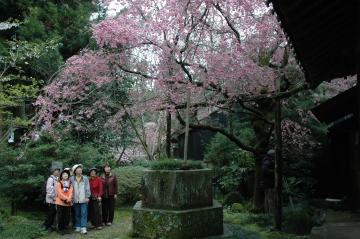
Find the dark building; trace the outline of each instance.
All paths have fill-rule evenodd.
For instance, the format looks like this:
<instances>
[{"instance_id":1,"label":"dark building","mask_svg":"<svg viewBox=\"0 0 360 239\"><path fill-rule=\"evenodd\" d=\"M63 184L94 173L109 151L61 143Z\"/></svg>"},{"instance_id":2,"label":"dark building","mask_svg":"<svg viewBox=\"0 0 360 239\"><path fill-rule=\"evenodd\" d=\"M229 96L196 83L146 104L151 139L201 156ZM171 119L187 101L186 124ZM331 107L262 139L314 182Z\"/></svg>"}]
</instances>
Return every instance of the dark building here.
<instances>
[{"instance_id":1,"label":"dark building","mask_svg":"<svg viewBox=\"0 0 360 239\"><path fill-rule=\"evenodd\" d=\"M318 172L316 174L319 181L318 190L319 195L323 197L342 199L346 201L351 208L360 209L360 177L359 142L359 134L357 121L356 86L350 89L330 99L312 110L316 117L322 122L326 123L329 127L328 138L328 142L325 148L325 154L323 159L320 163Z\"/></svg>"},{"instance_id":2,"label":"dark building","mask_svg":"<svg viewBox=\"0 0 360 239\"><path fill-rule=\"evenodd\" d=\"M216 132L208 130L194 129L190 129L189 134L188 158L192 160L203 160L206 149L206 146L210 143L211 139L215 136ZM173 140L172 140L174 147L174 156L179 158L183 158L184 154L185 131L182 130L173 136ZM225 128L228 124L227 116L223 113L217 111L210 114L207 118L203 120L207 124L213 124L220 125Z\"/></svg>"}]
</instances>

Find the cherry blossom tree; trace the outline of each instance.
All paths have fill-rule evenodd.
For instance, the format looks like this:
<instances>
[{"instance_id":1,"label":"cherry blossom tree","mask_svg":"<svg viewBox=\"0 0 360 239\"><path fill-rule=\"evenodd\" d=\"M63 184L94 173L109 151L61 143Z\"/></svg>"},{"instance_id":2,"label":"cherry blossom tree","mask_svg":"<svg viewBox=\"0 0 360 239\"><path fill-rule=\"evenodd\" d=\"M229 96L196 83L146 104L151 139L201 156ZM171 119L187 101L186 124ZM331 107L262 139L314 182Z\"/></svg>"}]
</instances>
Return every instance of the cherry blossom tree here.
<instances>
[{"instance_id":1,"label":"cherry blossom tree","mask_svg":"<svg viewBox=\"0 0 360 239\"><path fill-rule=\"evenodd\" d=\"M191 128L212 130L223 134L242 149L254 153L256 161L255 204L261 204L260 185L261 160L269 146L269 141L273 131L273 119L274 99L286 98L308 87L302 78L292 76L290 69L298 68L290 54L286 39L270 9L260 0L231 0L227 1L205 0L163 0L159 1L139 0L119 0L118 4L124 8L117 17L110 17L93 26L93 36L99 48L95 50L85 50L78 55L71 57L62 71L44 90L43 96L38 98L39 114L38 122L45 125L49 131L55 126L65 122L80 130L87 127L87 121L100 113L106 115L95 125L121 131L122 122L127 119L138 137L141 134L132 120L152 112L165 111L169 115L176 116L179 121L184 124L182 112L186 105L185 95L190 90L192 117ZM215 109L230 114L238 115L237 109L248 116L254 131L255 139L251 145L244 143L241 135L218 125L202 124L195 119L199 108ZM110 89L130 85L124 94L102 94ZM281 79L281 92L276 92L274 88L275 79ZM142 140L143 147L147 148L146 142Z\"/></svg>"}]
</instances>

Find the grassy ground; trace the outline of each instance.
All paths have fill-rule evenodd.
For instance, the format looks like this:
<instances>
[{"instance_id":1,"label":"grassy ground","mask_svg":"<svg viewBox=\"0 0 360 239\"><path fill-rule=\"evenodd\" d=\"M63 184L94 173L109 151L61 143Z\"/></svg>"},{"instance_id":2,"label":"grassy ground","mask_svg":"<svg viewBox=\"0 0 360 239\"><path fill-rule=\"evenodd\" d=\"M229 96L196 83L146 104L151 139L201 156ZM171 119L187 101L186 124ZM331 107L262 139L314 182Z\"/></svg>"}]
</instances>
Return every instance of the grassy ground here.
<instances>
[{"instance_id":1,"label":"grassy ground","mask_svg":"<svg viewBox=\"0 0 360 239\"><path fill-rule=\"evenodd\" d=\"M89 230L85 238L97 239L128 239L132 237L130 237L131 231L131 208L121 208L116 211L116 213L113 225L109 227L105 227L103 230ZM56 232L52 232L45 236L40 238L43 239L71 239L83 238L85 237L78 233L72 232L71 234L62 236Z\"/></svg>"},{"instance_id":2,"label":"grassy ground","mask_svg":"<svg viewBox=\"0 0 360 239\"><path fill-rule=\"evenodd\" d=\"M50 232L44 231L40 228L45 216L43 212L29 212L19 211L17 216L9 216L9 210L0 207L0 211L7 215L6 220L3 220L4 227L0 232L0 239L33 239L37 238L46 239L72 239L83 238L85 237L71 230L71 234L61 235L56 232ZM89 230L85 238L98 239L130 239L131 229L131 208L127 207L117 209L115 213L115 217L113 225L109 227L106 227L102 230Z\"/></svg>"},{"instance_id":3,"label":"grassy ground","mask_svg":"<svg viewBox=\"0 0 360 239\"><path fill-rule=\"evenodd\" d=\"M63 236L58 234L57 232L45 232L40 229L40 226L44 218L44 214L40 212L26 212L22 211L18 213L18 216L8 218L4 224L3 230L0 230L0 238L13 239L33 239L37 238L44 239L78 239L82 238L101 239L131 239L131 233L132 222L131 211L131 207L127 207L123 208L117 208L114 223L111 227L106 227L102 230L89 230L88 234L85 237L73 231L69 234ZM308 237L299 237L292 235L281 233L271 231L271 223L268 218L248 213L231 213L227 210L224 210L224 218L227 228L229 228L233 235L231 239L301 239L305 239ZM0 211L4 212L4 209L0 206ZM9 213L5 210L5 214Z\"/></svg>"}]
</instances>

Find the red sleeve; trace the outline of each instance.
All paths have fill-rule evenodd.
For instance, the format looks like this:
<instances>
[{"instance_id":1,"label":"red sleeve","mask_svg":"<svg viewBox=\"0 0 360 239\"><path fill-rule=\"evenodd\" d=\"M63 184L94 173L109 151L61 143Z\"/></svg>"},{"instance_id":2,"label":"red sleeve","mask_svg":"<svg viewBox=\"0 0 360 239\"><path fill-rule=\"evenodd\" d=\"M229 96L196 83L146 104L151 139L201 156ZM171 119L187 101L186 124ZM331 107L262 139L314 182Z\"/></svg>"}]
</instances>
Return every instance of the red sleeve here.
<instances>
[{"instance_id":1,"label":"red sleeve","mask_svg":"<svg viewBox=\"0 0 360 239\"><path fill-rule=\"evenodd\" d=\"M101 197L102 196L104 192L103 191L103 182L100 177L99 179L98 177L99 189L99 195L97 196Z\"/></svg>"}]
</instances>

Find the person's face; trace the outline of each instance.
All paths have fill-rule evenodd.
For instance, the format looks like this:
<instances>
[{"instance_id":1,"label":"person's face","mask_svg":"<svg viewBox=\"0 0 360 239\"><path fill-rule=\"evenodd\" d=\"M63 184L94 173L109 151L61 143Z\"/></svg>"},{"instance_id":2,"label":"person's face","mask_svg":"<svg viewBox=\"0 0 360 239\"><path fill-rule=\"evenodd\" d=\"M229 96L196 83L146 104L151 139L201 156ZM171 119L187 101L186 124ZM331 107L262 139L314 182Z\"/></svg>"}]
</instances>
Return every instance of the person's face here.
<instances>
[{"instance_id":1,"label":"person's face","mask_svg":"<svg viewBox=\"0 0 360 239\"><path fill-rule=\"evenodd\" d=\"M53 173L54 176L59 177L60 175L60 170L55 170Z\"/></svg>"},{"instance_id":2,"label":"person's face","mask_svg":"<svg viewBox=\"0 0 360 239\"><path fill-rule=\"evenodd\" d=\"M77 175L81 175L82 173L82 169L83 168L79 167L75 170L75 174Z\"/></svg>"},{"instance_id":3,"label":"person's face","mask_svg":"<svg viewBox=\"0 0 360 239\"><path fill-rule=\"evenodd\" d=\"M93 169L90 173L91 178L92 177L95 177L96 175L96 171L94 170Z\"/></svg>"},{"instance_id":4,"label":"person's face","mask_svg":"<svg viewBox=\"0 0 360 239\"><path fill-rule=\"evenodd\" d=\"M111 171L111 167L107 166L104 168L105 173L110 173Z\"/></svg>"},{"instance_id":5,"label":"person's face","mask_svg":"<svg viewBox=\"0 0 360 239\"><path fill-rule=\"evenodd\" d=\"M62 179L65 180L67 180L69 177L68 173L63 173L62 175Z\"/></svg>"}]
</instances>

